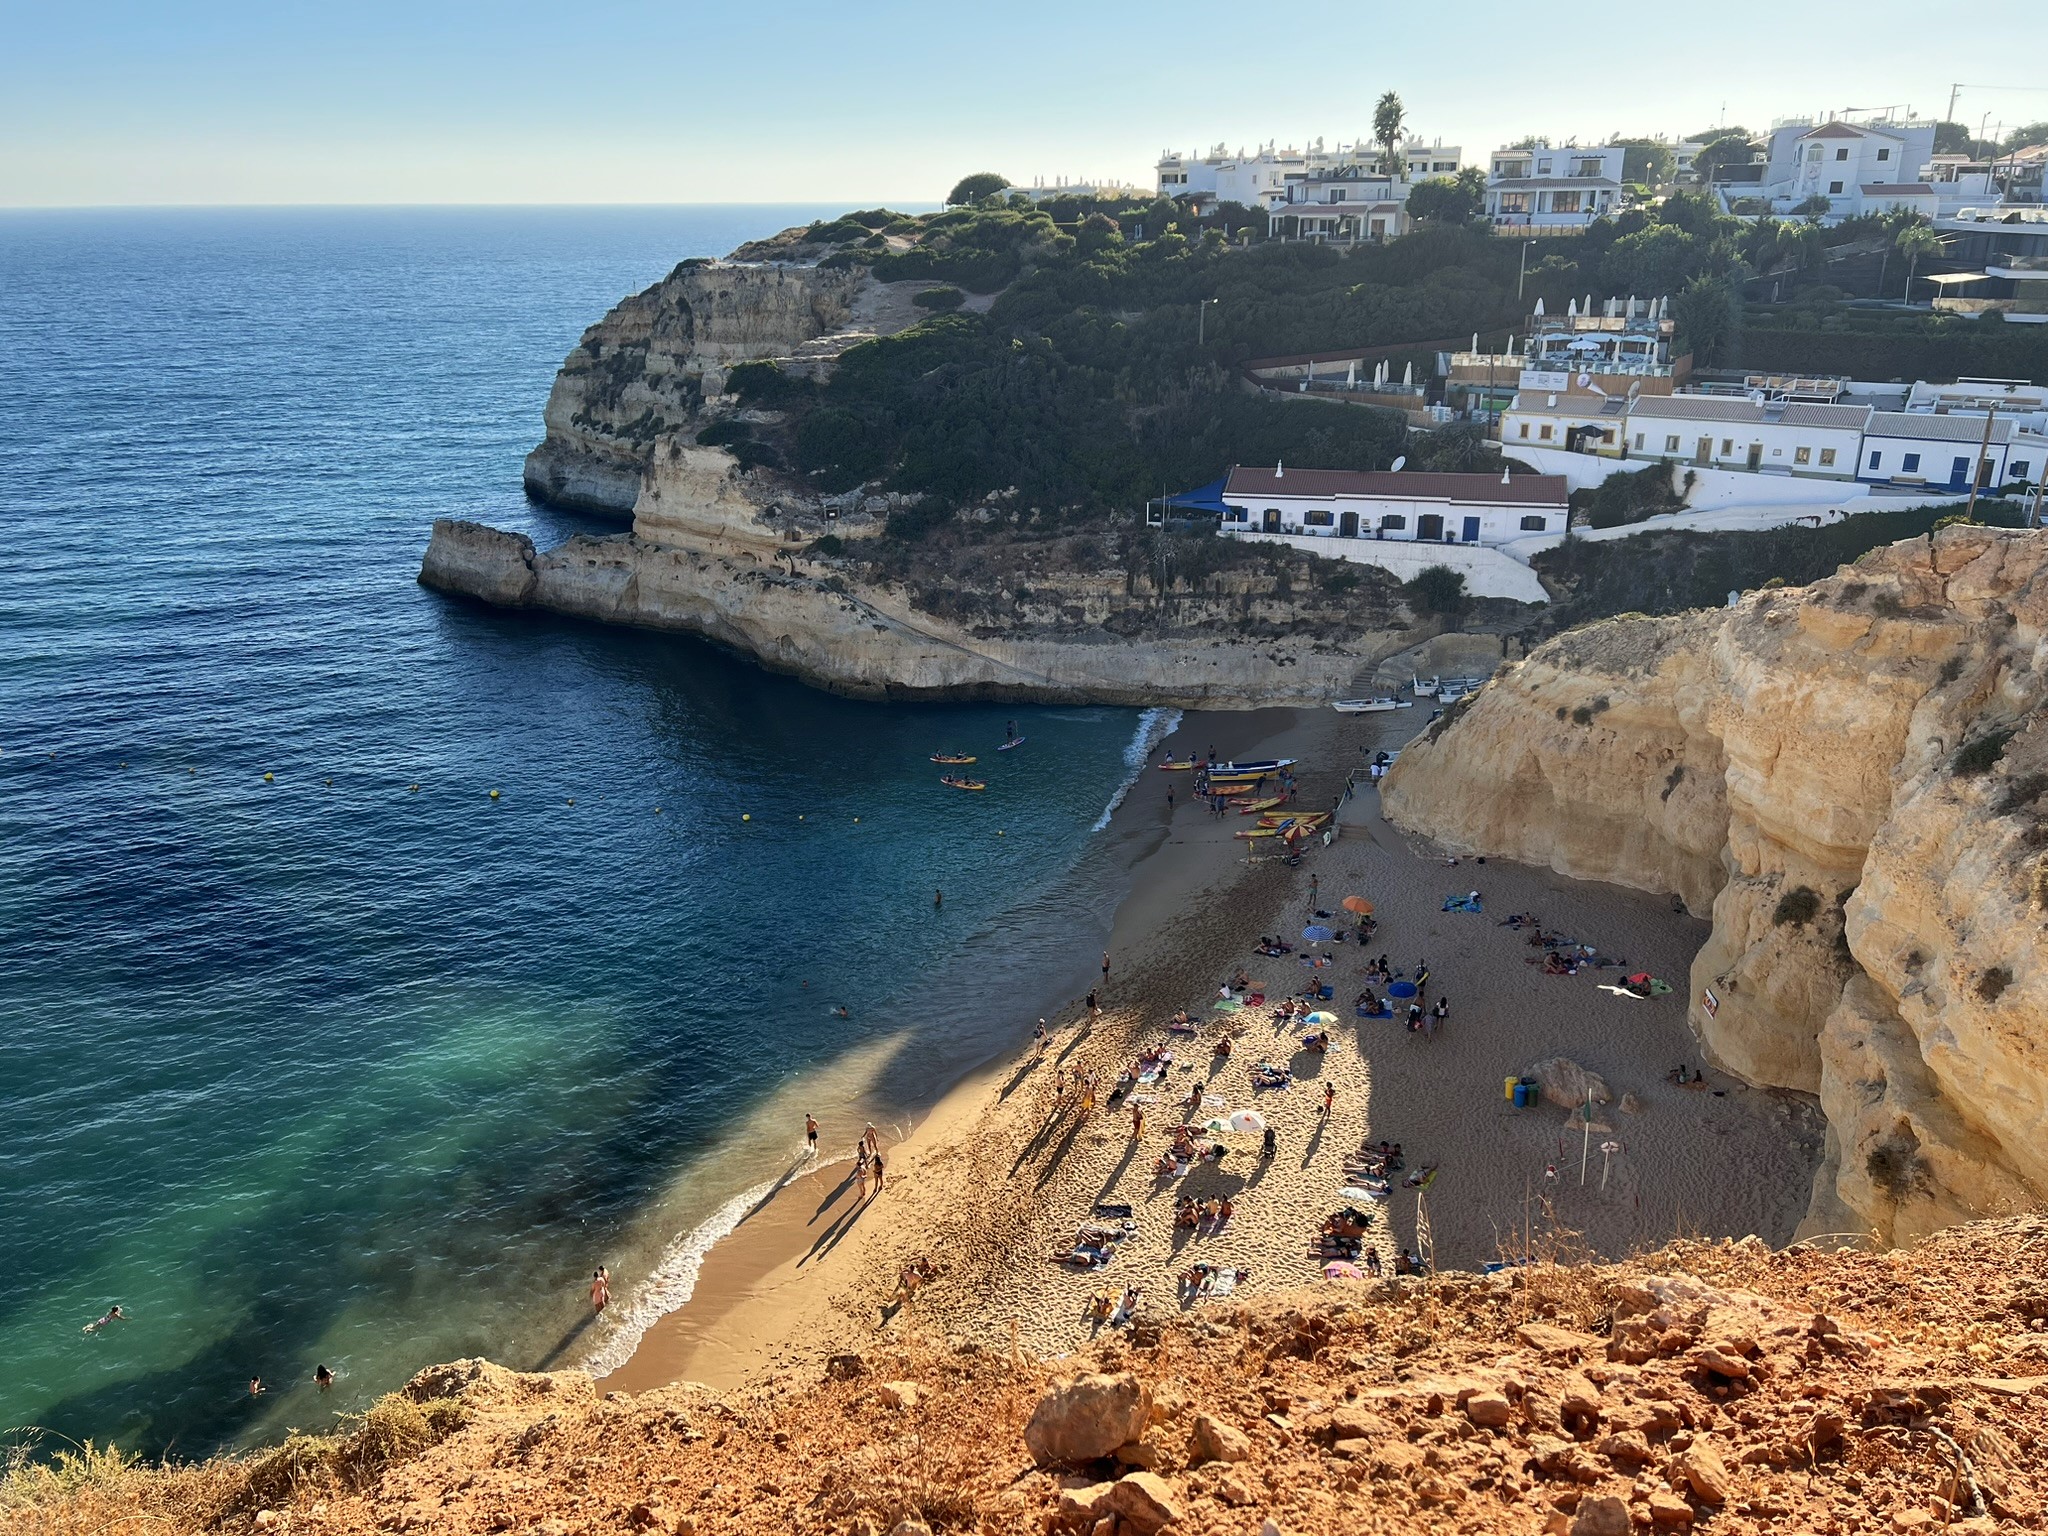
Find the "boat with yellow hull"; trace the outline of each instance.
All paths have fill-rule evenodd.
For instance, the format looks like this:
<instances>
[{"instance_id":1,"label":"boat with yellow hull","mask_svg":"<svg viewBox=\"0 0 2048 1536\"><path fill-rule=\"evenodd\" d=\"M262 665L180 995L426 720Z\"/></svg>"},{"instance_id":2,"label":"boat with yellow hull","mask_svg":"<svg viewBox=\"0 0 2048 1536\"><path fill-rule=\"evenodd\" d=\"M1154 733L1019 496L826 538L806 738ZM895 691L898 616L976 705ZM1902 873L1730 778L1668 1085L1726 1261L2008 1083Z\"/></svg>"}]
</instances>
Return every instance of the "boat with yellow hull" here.
<instances>
[{"instance_id":1,"label":"boat with yellow hull","mask_svg":"<svg viewBox=\"0 0 2048 1536\"><path fill-rule=\"evenodd\" d=\"M940 765L972 765L978 760L975 755L952 754L933 754L930 759L932 763Z\"/></svg>"},{"instance_id":2,"label":"boat with yellow hull","mask_svg":"<svg viewBox=\"0 0 2048 1536\"><path fill-rule=\"evenodd\" d=\"M963 790L979 792L987 788L986 782L962 777L942 776L939 781L942 785Z\"/></svg>"}]
</instances>

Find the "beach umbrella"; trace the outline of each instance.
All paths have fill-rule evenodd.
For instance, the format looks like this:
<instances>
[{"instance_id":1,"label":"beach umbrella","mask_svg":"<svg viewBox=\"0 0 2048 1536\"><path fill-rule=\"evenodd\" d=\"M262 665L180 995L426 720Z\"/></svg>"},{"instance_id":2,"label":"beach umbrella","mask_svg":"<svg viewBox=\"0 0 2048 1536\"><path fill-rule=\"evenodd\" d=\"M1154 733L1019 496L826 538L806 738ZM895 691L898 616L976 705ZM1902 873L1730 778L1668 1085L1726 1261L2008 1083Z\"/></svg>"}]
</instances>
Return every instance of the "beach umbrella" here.
<instances>
[{"instance_id":1,"label":"beach umbrella","mask_svg":"<svg viewBox=\"0 0 2048 1536\"><path fill-rule=\"evenodd\" d=\"M1315 1011L1306 1016L1305 1022L1310 1025L1332 1025L1338 1022L1337 1016L1326 1011Z\"/></svg>"},{"instance_id":2,"label":"beach umbrella","mask_svg":"<svg viewBox=\"0 0 2048 1536\"><path fill-rule=\"evenodd\" d=\"M1403 980L1397 980L1388 985L1388 993L1390 997L1406 999L1416 997L1418 989L1414 983Z\"/></svg>"},{"instance_id":3,"label":"beach umbrella","mask_svg":"<svg viewBox=\"0 0 2048 1536\"><path fill-rule=\"evenodd\" d=\"M1228 1125L1231 1130L1240 1134L1260 1134L1267 1128L1267 1123L1262 1115L1255 1110L1245 1109L1233 1113L1229 1118Z\"/></svg>"},{"instance_id":4,"label":"beach umbrella","mask_svg":"<svg viewBox=\"0 0 2048 1536\"><path fill-rule=\"evenodd\" d=\"M1333 929L1320 924L1312 924L1304 928L1302 937L1305 942L1312 943L1329 942L1333 937Z\"/></svg>"},{"instance_id":5,"label":"beach umbrella","mask_svg":"<svg viewBox=\"0 0 2048 1536\"><path fill-rule=\"evenodd\" d=\"M1348 1261L1339 1261L1328 1262L1324 1268L1324 1274L1326 1279L1364 1279L1365 1275L1358 1266Z\"/></svg>"},{"instance_id":6,"label":"beach umbrella","mask_svg":"<svg viewBox=\"0 0 2048 1536\"><path fill-rule=\"evenodd\" d=\"M1205 1122L1201 1128L1205 1132L1212 1135L1221 1135L1230 1133L1231 1129L1229 1122L1220 1117L1214 1117Z\"/></svg>"},{"instance_id":7,"label":"beach umbrella","mask_svg":"<svg viewBox=\"0 0 2048 1536\"><path fill-rule=\"evenodd\" d=\"M1344 909L1358 915L1370 915L1375 911L1374 903L1360 896L1353 895L1345 897L1341 905Z\"/></svg>"}]
</instances>

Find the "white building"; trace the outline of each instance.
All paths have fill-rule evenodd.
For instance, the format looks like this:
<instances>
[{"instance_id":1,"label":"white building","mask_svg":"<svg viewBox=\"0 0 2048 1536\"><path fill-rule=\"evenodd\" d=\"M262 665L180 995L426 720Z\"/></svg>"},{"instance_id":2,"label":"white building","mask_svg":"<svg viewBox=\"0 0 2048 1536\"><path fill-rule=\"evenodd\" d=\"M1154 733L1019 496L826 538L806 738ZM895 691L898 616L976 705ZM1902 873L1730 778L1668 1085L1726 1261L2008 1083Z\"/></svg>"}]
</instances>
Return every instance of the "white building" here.
<instances>
[{"instance_id":1,"label":"white building","mask_svg":"<svg viewBox=\"0 0 2048 1536\"><path fill-rule=\"evenodd\" d=\"M1568 514L1567 484L1561 476L1293 470L1277 465L1270 468L1233 467L1225 481L1223 531L1247 536L1316 537L1491 545L1534 533L1563 531Z\"/></svg>"},{"instance_id":2,"label":"white building","mask_svg":"<svg viewBox=\"0 0 2048 1536\"><path fill-rule=\"evenodd\" d=\"M1993 414L1987 431L1985 414L1940 414L1909 412L1875 412L1865 433L1858 477L1866 482L1936 487L1954 491L1969 490L1972 461L1978 461L1977 485L1988 491L2012 483L2032 483L2041 475L2048 437L2023 431L2021 421Z\"/></svg>"},{"instance_id":3,"label":"white building","mask_svg":"<svg viewBox=\"0 0 2048 1536\"><path fill-rule=\"evenodd\" d=\"M1171 150L1164 152L1156 167L1157 189L1162 196L1193 198L1199 203L1235 202L1247 207L1271 209L1289 201L1289 188L1300 182L1363 175L1383 176L1384 147L1364 139L1327 148L1320 138L1306 149L1280 148L1270 142L1249 153L1216 145L1205 155L1187 155ZM1408 180L1455 173L1463 163L1462 150L1454 146L1426 145L1417 140L1404 144L1401 155Z\"/></svg>"},{"instance_id":4,"label":"white building","mask_svg":"<svg viewBox=\"0 0 2048 1536\"><path fill-rule=\"evenodd\" d=\"M1495 228L1506 232L1559 233L1583 230L1598 218L1620 212L1626 149L1616 146L1550 148L1546 143L1530 148L1496 150L1491 157L1487 191L1487 213Z\"/></svg>"},{"instance_id":5,"label":"white building","mask_svg":"<svg viewBox=\"0 0 2048 1536\"><path fill-rule=\"evenodd\" d=\"M1681 394L1639 398L1627 412L1627 457L1682 462L1703 468L1734 469L1847 480L1855 477L1863 433L1873 412L1868 405L1822 405L1739 397ZM1512 454L1512 442L1502 446Z\"/></svg>"},{"instance_id":6,"label":"white building","mask_svg":"<svg viewBox=\"0 0 2048 1536\"><path fill-rule=\"evenodd\" d=\"M1412 182L1347 165L1287 183L1285 201L1269 209L1268 236L1341 242L1382 241L1407 233L1412 225L1405 208Z\"/></svg>"},{"instance_id":7,"label":"white building","mask_svg":"<svg viewBox=\"0 0 2048 1536\"><path fill-rule=\"evenodd\" d=\"M1825 199L1829 208L1825 223L1900 206L1932 216L1939 207L1939 195L1926 179L1933 156L1935 124L1911 118L1858 124L1841 121L1786 120L1773 128L1757 194L1769 202L1774 213L1785 213L1815 198Z\"/></svg>"}]
</instances>

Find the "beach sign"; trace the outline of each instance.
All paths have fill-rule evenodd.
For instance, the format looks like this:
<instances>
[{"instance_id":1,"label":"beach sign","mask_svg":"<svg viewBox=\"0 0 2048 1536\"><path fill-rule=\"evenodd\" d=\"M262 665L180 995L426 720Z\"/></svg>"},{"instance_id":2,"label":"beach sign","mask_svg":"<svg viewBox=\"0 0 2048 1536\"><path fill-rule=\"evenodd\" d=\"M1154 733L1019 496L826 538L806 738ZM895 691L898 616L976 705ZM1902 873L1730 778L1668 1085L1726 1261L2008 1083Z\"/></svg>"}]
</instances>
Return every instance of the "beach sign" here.
<instances>
[{"instance_id":1,"label":"beach sign","mask_svg":"<svg viewBox=\"0 0 2048 1536\"><path fill-rule=\"evenodd\" d=\"M1711 988L1702 988L1701 1007L1710 1018L1718 1016L1719 1000Z\"/></svg>"}]
</instances>

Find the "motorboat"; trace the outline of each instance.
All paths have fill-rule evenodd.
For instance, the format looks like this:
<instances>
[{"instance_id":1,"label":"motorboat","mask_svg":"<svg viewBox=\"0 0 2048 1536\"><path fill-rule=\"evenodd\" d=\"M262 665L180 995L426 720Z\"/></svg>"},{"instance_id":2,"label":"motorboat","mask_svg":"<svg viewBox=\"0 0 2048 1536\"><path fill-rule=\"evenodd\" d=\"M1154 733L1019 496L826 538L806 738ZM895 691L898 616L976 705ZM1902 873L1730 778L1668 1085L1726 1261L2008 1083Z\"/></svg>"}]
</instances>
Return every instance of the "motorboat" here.
<instances>
[{"instance_id":1,"label":"motorboat","mask_svg":"<svg viewBox=\"0 0 2048 1536\"><path fill-rule=\"evenodd\" d=\"M1411 677L1411 692L1418 697L1435 697L1440 687L1440 680L1437 676L1427 680Z\"/></svg>"},{"instance_id":2,"label":"motorboat","mask_svg":"<svg viewBox=\"0 0 2048 1536\"><path fill-rule=\"evenodd\" d=\"M1391 697L1369 698L1333 701L1332 708L1341 714L1359 714L1391 711L1415 707L1412 700L1402 700Z\"/></svg>"}]
</instances>

